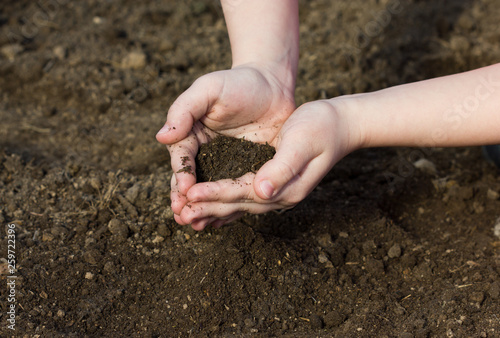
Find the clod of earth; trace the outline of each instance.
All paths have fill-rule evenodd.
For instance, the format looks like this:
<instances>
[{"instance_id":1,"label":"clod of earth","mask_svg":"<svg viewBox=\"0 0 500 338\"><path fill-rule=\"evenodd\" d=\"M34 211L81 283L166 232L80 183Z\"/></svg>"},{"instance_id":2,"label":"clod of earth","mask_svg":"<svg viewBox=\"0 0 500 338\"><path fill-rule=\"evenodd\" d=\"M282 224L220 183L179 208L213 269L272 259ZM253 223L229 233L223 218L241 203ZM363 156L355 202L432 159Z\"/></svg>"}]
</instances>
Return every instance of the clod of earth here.
<instances>
[{"instance_id":1,"label":"clod of earth","mask_svg":"<svg viewBox=\"0 0 500 338\"><path fill-rule=\"evenodd\" d=\"M204 182L215 181L223 179L235 179L249 172L256 172L268 161L273 158L276 149L268 144L258 144L244 139L240 139L224 136L218 136L208 143L202 145L196 158L196 173L198 182Z\"/></svg>"}]
</instances>

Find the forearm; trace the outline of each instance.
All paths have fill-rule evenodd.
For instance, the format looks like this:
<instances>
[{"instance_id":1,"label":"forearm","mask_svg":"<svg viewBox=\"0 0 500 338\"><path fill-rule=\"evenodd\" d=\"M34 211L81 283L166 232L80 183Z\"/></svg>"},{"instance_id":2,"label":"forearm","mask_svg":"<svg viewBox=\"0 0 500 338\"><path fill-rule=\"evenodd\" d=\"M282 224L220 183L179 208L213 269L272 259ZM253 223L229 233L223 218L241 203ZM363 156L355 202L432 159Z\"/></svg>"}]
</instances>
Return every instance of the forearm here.
<instances>
[{"instance_id":1,"label":"forearm","mask_svg":"<svg viewBox=\"0 0 500 338\"><path fill-rule=\"evenodd\" d=\"M272 67L278 72L277 76L283 78L284 82L294 87L297 70L299 50L298 0L221 0L222 3L232 49L233 67L245 64L256 63L265 67Z\"/></svg>"},{"instance_id":2,"label":"forearm","mask_svg":"<svg viewBox=\"0 0 500 338\"><path fill-rule=\"evenodd\" d=\"M500 64L490 66L464 73L403 85L371 93L348 96L341 100L340 104L344 107L350 120L350 125L359 147L400 146L435 146L440 147L467 146L500 143Z\"/></svg>"}]
</instances>

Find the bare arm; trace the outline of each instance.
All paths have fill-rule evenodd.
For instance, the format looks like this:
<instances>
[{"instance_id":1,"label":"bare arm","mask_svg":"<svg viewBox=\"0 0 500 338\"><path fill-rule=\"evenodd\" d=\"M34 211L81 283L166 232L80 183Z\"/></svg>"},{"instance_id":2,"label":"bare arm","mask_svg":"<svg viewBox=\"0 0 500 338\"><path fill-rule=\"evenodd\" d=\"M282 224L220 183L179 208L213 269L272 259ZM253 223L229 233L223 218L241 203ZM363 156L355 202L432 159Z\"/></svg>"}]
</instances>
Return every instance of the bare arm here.
<instances>
[{"instance_id":1,"label":"bare arm","mask_svg":"<svg viewBox=\"0 0 500 338\"><path fill-rule=\"evenodd\" d=\"M273 144L277 149L276 155L255 174L247 174L240 179L240 186L229 180L196 185L189 192L187 197L193 207L182 212L187 223L200 219L212 221L218 219L214 224L218 226L231 220L230 216L242 211L260 213L272 210L292 207L307 196L333 166L344 156L357 148L388 146L458 146L500 143L500 64L464 73L394 87L371 93L352 95L307 103L298 108L285 123Z\"/></svg>"},{"instance_id":2,"label":"bare arm","mask_svg":"<svg viewBox=\"0 0 500 338\"><path fill-rule=\"evenodd\" d=\"M345 104L346 118L350 119L351 129L359 133L360 140L354 140L361 147L396 146L436 146L440 147L457 146L468 146L500 143L500 63L487 67L467 72L394 87L372 93L347 96L338 100L333 98L330 102L341 107Z\"/></svg>"},{"instance_id":3,"label":"bare arm","mask_svg":"<svg viewBox=\"0 0 500 338\"><path fill-rule=\"evenodd\" d=\"M233 57L233 69L214 72L200 77L183 93L177 98L168 111L166 124L157 134L158 141L167 145L171 156L171 163L174 173L171 184L172 209L179 224L193 223L194 228L203 228L209 220L187 221L181 215L183 209L188 209L186 193L196 183L195 170L195 158L200 145L219 134L247 139L255 142L270 143L277 137L282 126L295 109L294 93L299 50L298 17L298 0L223 0L222 4L230 38Z\"/></svg>"},{"instance_id":4,"label":"bare arm","mask_svg":"<svg viewBox=\"0 0 500 338\"><path fill-rule=\"evenodd\" d=\"M277 68L281 73L276 75L285 82L288 87L294 88L299 55L299 37L298 0L271 1L267 0L221 0L230 38L233 60L233 68L244 64L255 63L269 67Z\"/></svg>"}]
</instances>

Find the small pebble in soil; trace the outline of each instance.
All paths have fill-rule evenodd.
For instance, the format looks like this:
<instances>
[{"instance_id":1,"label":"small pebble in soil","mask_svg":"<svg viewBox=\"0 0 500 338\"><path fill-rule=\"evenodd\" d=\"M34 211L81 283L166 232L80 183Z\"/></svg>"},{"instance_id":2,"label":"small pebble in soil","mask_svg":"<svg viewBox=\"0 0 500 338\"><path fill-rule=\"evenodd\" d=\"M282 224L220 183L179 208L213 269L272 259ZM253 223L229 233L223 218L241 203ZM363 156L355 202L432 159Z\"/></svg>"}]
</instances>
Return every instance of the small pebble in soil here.
<instances>
[{"instance_id":1,"label":"small pebble in soil","mask_svg":"<svg viewBox=\"0 0 500 338\"><path fill-rule=\"evenodd\" d=\"M46 232L44 232L42 236L42 241L51 241L55 239L55 237L52 233Z\"/></svg>"},{"instance_id":2,"label":"small pebble in soil","mask_svg":"<svg viewBox=\"0 0 500 338\"><path fill-rule=\"evenodd\" d=\"M122 67L126 69L139 69L144 68L147 62L147 58L145 53L141 51L133 51L126 55L122 61Z\"/></svg>"},{"instance_id":3,"label":"small pebble in soil","mask_svg":"<svg viewBox=\"0 0 500 338\"><path fill-rule=\"evenodd\" d=\"M115 272L117 269L115 267L114 263L110 261L109 261L104 264L103 271L109 273Z\"/></svg>"},{"instance_id":4,"label":"small pebble in soil","mask_svg":"<svg viewBox=\"0 0 500 338\"><path fill-rule=\"evenodd\" d=\"M326 314L324 318L324 322L327 327L331 328L336 327L343 323L346 317L339 312L334 310Z\"/></svg>"},{"instance_id":5,"label":"small pebble in soil","mask_svg":"<svg viewBox=\"0 0 500 338\"><path fill-rule=\"evenodd\" d=\"M157 228L157 231L158 235L164 238L170 236L171 232L166 225L167 224L161 223L160 223Z\"/></svg>"},{"instance_id":6,"label":"small pebble in soil","mask_svg":"<svg viewBox=\"0 0 500 338\"><path fill-rule=\"evenodd\" d=\"M324 325L323 320L317 315L314 314L309 317L310 323L312 329L322 329Z\"/></svg>"},{"instance_id":7,"label":"small pebble in soil","mask_svg":"<svg viewBox=\"0 0 500 338\"><path fill-rule=\"evenodd\" d=\"M89 250L84 253L83 256L85 262L92 265L96 265L99 257L100 255L99 251L95 250Z\"/></svg>"},{"instance_id":8,"label":"small pebble in soil","mask_svg":"<svg viewBox=\"0 0 500 338\"><path fill-rule=\"evenodd\" d=\"M89 183L91 187L97 191L99 191L101 189L102 183L100 178L98 177L92 177L89 179Z\"/></svg>"},{"instance_id":9,"label":"small pebble in soil","mask_svg":"<svg viewBox=\"0 0 500 338\"><path fill-rule=\"evenodd\" d=\"M124 224L119 220L115 218L112 218L108 224L108 228L110 232L114 235L117 235L121 237L127 237L128 233L128 225Z\"/></svg>"},{"instance_id":10,"label":"small pebble in soil","mask_svg":"<svg viewBox=\"0 0 500 338\"><path fill-rule=\"evenodd\" d=\"M223 136L218 136L208 143L202 145L196 158L196 174L198 182L206 182L215 181L223 179L235 179L249 172L256 172L268 161L273 158L275 151L273 147L267 144L258 144L246 140Z\"/></svg>"},{"instance_id":11,"label":"small pebble in soil","mask_svg":"<svg viewBox=\"0 0 500 338\"><path fill-rule=\"evenodd\" d=\"M64 46L58 45L59 46L55 46L52 51L53 51L54 56L60 60L64 60L66 58L67 54L67 50Z\"/></svg>"},{"instance_id":12,"label":"small pebble in soil","mask_svg":"<svg viewBox=\"0 0 500 338\"><path fill-rule=\"evenodd\" d=\"M474 201L473 204L473 209L476 214L480 214L484 212L485 208L484 207L481 203L482 202Z\"/></svg>"},{"instance_id":13,"label":"small pebble in soil","mask_svg":"<svg viewBox=\"0 0 500 338\"><path fill-rule=\"evenodd\" d=\"M490 189L488 189L487 194L488 199L493 200L497 200L500 196L500 195L497 191Z\"/></svg>"},{"instance_id":14,"label":"small pebble in soil","mask_svg":"<svg viewBox=\"0 0 500 338\"><path fill-rule=\"evenodd\" d=\"M136 183L126 191L125 196L125 197L130 203L134 203L138 196L140 191L140 183Z\"/></svg>"},{"instance_id":15,"label":"small pebble in soil","mask_svg":"<svg viewBox=\"0 0 500 338\"><path fill-rule=\"evenodd\" d=\"M332 262L329 259L325 253L321 253L318 255L318 259L319 263L324 264L325 264L325 267L330 268L334 267L333 266Z\"/></svg>"},{"instance_id":16,"label":"small pebble in soil","mask_svg":"<svg viewBox=\"0 0 500 338\"><path fill-rule=\"evenodd\" d=\"M401 249L400 245L396 243L389 249L388 254L389 258L397 258L401 256Z\"/></svg>"},{"instance_id":17,"label":"small pebble in soil","mask_svg":"<svg viewBox=\"0 0 500 338\"><path fill-rule=\"evenodd\" d=\"M167 206L164 210L161 216L162 217L165 219L173 219L174 217L174 213L171 208L172 207Z\"/></svg>"},{"instance_id":18,"label":"small pebble in soil","mask_svg":"<svg viewBox=\"0 0 500 338\"><path fill-rule=\"evenodd\" d=\"M485 296L484 293L479 291L480 292L474 292L469 295L469 299L473 302L480 304L483 302Z\"/></svg>"},{"instance_id":19,"label":"small pebble in soil","mask_svg":"<svg viewBox=\"0 0 500 338\"><path fill-rule=\"evenodd\" d=\"M251 327L255 326L255 321L253 319L249 318L245 319L244 322L245 326L250 328Z\"/></svg>"},{"instance_id":20,"label":"small pebble in soil","mask_svg":"<svg viewBox=\"0 0 500 338\"><path fill-rule=\"evenodd\" d=\"M500 298L500 282L497 281L490 284L489 289L489 294L492 299L496 299Z\"/></svg>"},{"instance_id":21,"label":"small pebble in soil","mask_svg":"<svg viewBox=\"0 0 500 338\"><path fill-rule=\"evenodd\" d=\"M327 248L333 245L332 239L330 234L326 233L322 234L317 237L318 244L323 248Z\"/></svg>"},{"instance_id":22,"label":"small pebble in soil","mask_svg":"<svg viewBox=\"0 0 500 338\"><path fill-rule=\"evenodd\" d=\"M14 61L17 55L24 51L24 47L22 45L18 44L10 44L4 46L0 49L0 53L4 55L9 61Z\"/></svg>"},{"instance_id":23,"label":"small pebble in soil","mask_svg":"<svg viewBox=\"0 0 500 338\"><path fill-rule=\"evenodd\" d=\"M164 237L157 235L152 241L152 243L160 243L164 241Z\"/></svg>"},{"instance_id":24,"label":"small pebble in soil","mask_svg":"<svg viewBox=\"0 0 500 338\"><path fill-rule=\"evenodd\" d=\"M435 164L430 161L426 159L422 158L413 163L414 166L418 169L427 174L431 175L435 175L437 172L437 170Z\"/></svg>"},{"instance_id":25,"label":"small pebble in soil","mask_svg":"<svg viewBox=\"0 0 500 338\"><path fill-rule=\"evenodd\" d=\"M384 272L384 263L380 260L375 259L371 257L367 258L365 266L367 271L372 274L376 275L383 274Z\"/></svg>"},{"instance_id":26,"label":"small pebble in soil","mask_svg":"<svg viewBox=\"0 0 500 338\"><path fill-rule=\"evenodd\" d=\"M61 226L57 227L54 227L50 229L51 234L55 236L56 237L64 238L68 233L68 230L65 228Z\"/></svg>"},{"instance_id":27,"label":"small pebble in soil","mask_svg":"<svg viewBox=\"0 0 500 338\"><path fill-rule=\"evenodd\" d=\"M500 216L496 221L493 229L494 235L499 238L500 238Z\"/></svg>"},{"instance_id":28,"label":"small pebble in soil","mask_svg":"<svg viewBox=\"0 0 500 338\"><path fill-rule=\"evenodd\" d=\"M369 239L362 244L363 252L366 254L374 254L376 251L377 247L373 239Z\"/></svg>"},{"instance_id":29,"label":"small pebble in soil","mask_svg":"<svg viewBox=\"0 0 500 338\"><path fill-rule=\"evenodd\" d=\"M321 253L318 255L318 259L319 263L325 263L329 261L328 257L323 253Z\"/></svg>"}]
</instances>

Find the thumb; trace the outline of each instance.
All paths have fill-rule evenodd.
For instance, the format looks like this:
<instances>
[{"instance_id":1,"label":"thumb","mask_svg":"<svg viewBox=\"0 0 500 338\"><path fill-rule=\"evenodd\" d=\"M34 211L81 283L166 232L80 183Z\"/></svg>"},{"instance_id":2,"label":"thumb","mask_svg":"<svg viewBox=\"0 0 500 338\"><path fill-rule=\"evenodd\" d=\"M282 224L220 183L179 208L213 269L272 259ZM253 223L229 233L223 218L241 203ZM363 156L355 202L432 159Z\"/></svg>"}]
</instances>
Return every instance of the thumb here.
<instances>
[{"instance_id":1,"label":"thumb","mask_svg":"<svg viewBox=\"0 0 500 338\"><path fill-rule=\"evenodd\" d=\"M295 133L288 133L287 136L283 136L276 153L273 159L264 164L258 172L254 181L254 189L258 197L266 200L270 199L279 193L282 188L302 173L309 163L315 156L312 146L307 142L305 137L301 137Z\"/></svg>"},{"instance_id":2,"label":"thumb","mask_svg":"<svg viewBox=\"0 0 500 338\"><path fill-rule=\"evenodd\" d=\"M157 140L161 143L166 144L173 144L187 137L192 128L194 123L205 115L217 100L221 91L223 82L219 72L206 75L198 79L183 93L174 101L167 114L167 120L165 124L156 135Z\"/></svg>"}]
</instances>

